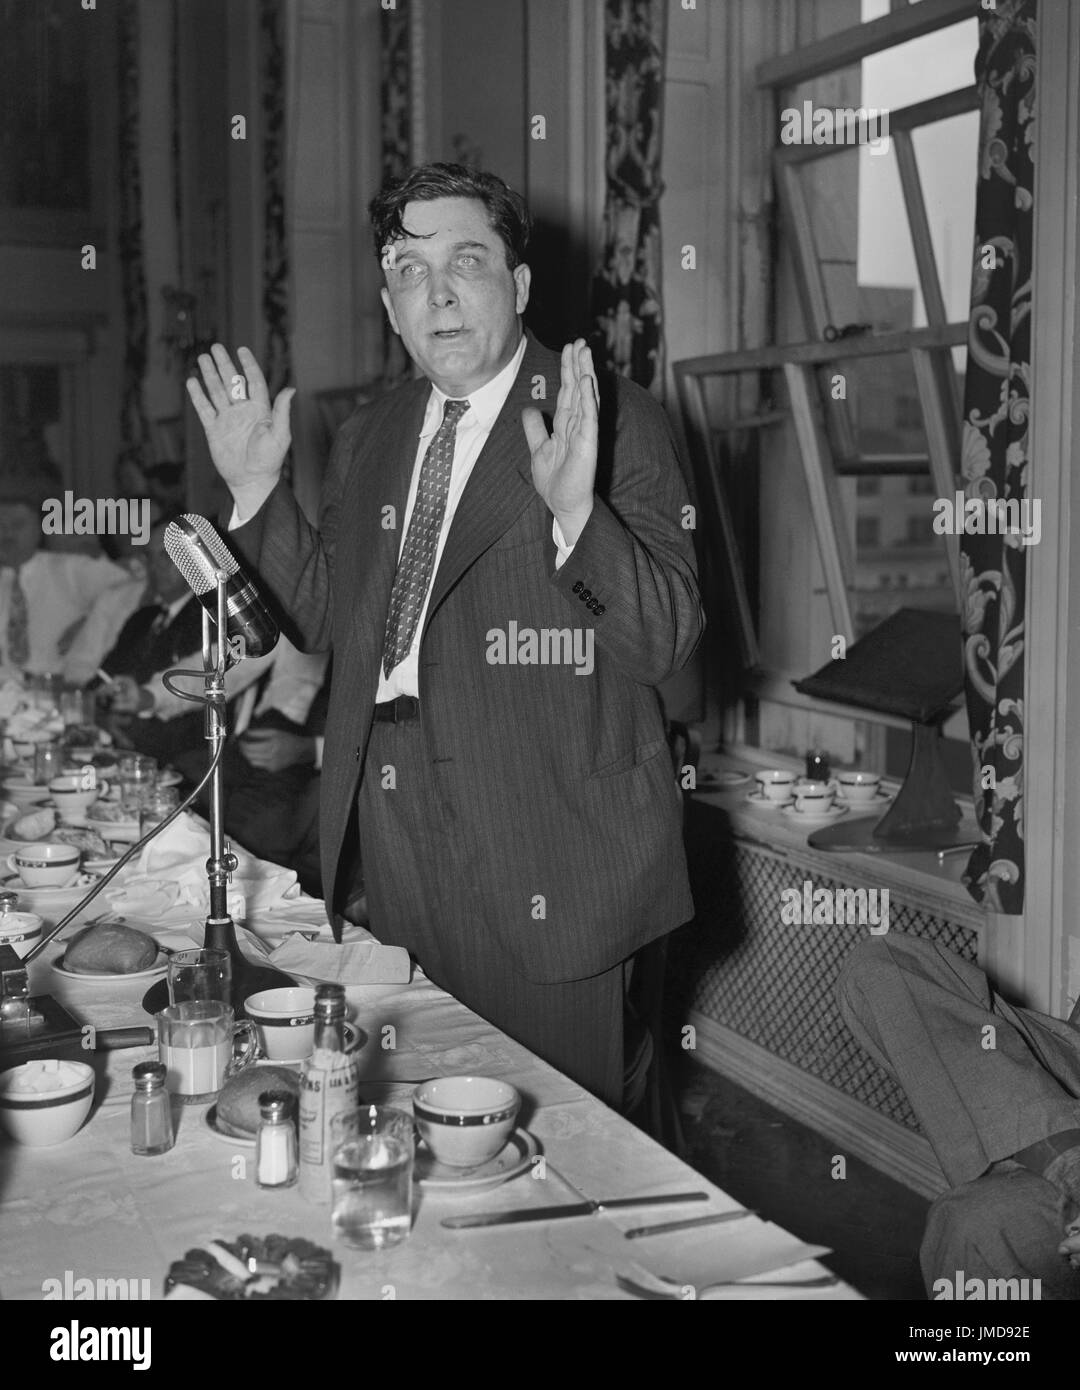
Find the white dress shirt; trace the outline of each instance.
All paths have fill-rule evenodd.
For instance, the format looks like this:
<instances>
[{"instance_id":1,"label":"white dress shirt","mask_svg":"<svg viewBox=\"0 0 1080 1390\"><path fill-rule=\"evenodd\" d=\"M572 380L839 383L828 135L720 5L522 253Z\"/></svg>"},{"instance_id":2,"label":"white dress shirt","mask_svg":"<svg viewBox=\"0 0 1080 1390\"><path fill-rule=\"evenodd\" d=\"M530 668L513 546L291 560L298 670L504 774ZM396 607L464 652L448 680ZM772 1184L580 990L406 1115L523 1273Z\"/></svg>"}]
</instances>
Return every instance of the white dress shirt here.
<instances>
[{"instance_id":1,"label":"white dress shirt","mask_svg":"<svg viewBox=\"0 0 1080 1390\"><path fill-rule=\"evenodd\" d=\"M432 572L432 584L437 573L453 518L475 464L519 372L528 342L523 333L514 355L502 370L483 386L468 393L469 408L458 421L455 436L455 448L447 499L437 544ZM376 703L390 701L400 695L419 696L419 651L430 595L430 584L409 650L387 677L381 670ZM404 515L401 519L398 559L399 563L415 503L422 463L433 437L442 423L444 404L450 398L433 383L416 452ZM557 549L556 569L572 554L573 546L567 546L557 522L553 516L552 535ZM234 506L229 531L242 525Z\"/></svg>"},{"instance_id":2,"label":"white dress shirt","mask_svg":"<svg viewBox=\"0 0 1080 1390\"><path fill-rule=\"evenodd\" d=\"M131 584L129 573L105 558L76 553L39 551L21 566L18 573L28 608L29 658L24 669L34 674L65 674L65 658L61 648L75 645L70 630L85 619L100 595L109 590ZM0 672L14 673L14 668L6 648L9 615L16 571L7 565L0 569ZM94 670L109 648L105 645L100 651L83 648L82 657L84 664L95 656Z\"/></svg>"}]
</instances>

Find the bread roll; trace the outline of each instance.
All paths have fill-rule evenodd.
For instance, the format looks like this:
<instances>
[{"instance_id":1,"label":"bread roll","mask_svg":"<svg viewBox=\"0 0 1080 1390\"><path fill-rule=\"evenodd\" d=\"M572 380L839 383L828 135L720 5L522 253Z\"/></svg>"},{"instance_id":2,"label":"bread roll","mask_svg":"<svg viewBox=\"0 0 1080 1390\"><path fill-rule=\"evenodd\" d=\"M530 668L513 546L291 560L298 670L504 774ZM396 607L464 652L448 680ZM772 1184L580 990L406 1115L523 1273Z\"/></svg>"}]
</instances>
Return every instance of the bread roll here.
<instances>
[{"instance_id":1,"label":"bread roll","mask_svg":"<svg viewBox=\"0 0 1080 1390\"><path fill-rule=\"evenodd\" d=\"M56 811L48 807L27 814L16 820L13 829L14 838L28 842L37 842L45 840L51 836L57 821Z\"/></svg>"},{"instance_id":2,"label":"bread roll","mask_svg":"<svg viewBox=\"0 0 1080 1390\"><path fill-rule=\"evenodd\" d=\"M104 923L85 928L69 941L63 962L65 969L75 973L124 975L148 969L155 964L158 953L157 943L145 933L124 925Z\"/></svg>"},{"instance_id":3,"label":"bread roll","mask_svg":"<svg viewBox=\"0 0 1080 1390\"><path fill-rule=\"evenodd\" d=\"M260 1119L259 1095L266 1091L286 1091L297 1100L299 1095L299 1074L289 1068L276 1066L252 1066L244 1069L226 1082L219 1095L216 1105L218 1117L231 1128L254 1135L258 1128Z\"/></svg>"}]
</instances>

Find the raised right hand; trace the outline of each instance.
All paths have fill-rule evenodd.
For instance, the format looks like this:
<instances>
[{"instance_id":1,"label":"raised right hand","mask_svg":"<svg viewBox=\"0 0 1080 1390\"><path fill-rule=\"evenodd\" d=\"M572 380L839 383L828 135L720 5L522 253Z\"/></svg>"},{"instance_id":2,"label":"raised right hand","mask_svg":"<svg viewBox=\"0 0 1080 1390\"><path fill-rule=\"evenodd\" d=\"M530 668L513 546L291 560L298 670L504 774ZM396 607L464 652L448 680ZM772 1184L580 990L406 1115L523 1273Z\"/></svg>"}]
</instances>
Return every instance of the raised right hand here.
<instances>
[{"instance_id":1,"label":"raised right hand","mask_svg":"<svg viewBox=\"0 0 1080 1390\"><path fill-rule=\"evenodd\" d=\"M213 463L232 494L243 516L250 515L274 488L290 446L289 409L295 388L283 388L271 406L266 381L252 353L244 346L237 350L242 371L237 370L224 346L213 343L210 354L200 354L198 361L205 389L194 376L186 381L188 392L205 432Z\"/></svg>"}]
</instances>

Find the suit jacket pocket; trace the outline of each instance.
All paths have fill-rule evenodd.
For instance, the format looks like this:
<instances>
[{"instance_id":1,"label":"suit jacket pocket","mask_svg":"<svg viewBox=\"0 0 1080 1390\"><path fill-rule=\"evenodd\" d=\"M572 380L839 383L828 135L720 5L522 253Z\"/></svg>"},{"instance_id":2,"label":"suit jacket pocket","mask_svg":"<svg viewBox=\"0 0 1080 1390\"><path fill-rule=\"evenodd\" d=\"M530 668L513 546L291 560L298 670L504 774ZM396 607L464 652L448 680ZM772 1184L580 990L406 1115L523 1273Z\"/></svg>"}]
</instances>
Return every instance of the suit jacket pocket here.
<instances>
[{"instance_id":1,"label":"suit jacket pocket","mask_svg":"<svg viewBox=\"0 0 1080 1390\"><path fill-rule=\"evenodd\" d=\"M662 752L667 754L667 742L665 738L652 740L597 768L592 769L588 774L589 779L603 779L630 771L657 756Z\"/></svg>"}]
</instances>

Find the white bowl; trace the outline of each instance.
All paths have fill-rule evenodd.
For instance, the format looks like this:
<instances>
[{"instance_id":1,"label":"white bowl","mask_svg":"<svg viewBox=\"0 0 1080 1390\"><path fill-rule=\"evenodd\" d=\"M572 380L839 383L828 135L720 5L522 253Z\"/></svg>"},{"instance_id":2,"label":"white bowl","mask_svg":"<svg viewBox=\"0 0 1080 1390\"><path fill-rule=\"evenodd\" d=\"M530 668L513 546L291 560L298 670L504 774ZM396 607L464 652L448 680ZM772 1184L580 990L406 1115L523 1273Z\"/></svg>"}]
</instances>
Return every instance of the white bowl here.
<instances>
[{"instance_id":1,"label":"white bowl","mask_svg":"<svg viewBox=\"0 0 1080 1390\"><path fill-rule=\"evenodd\" d=\"M7 779L3 784L2 790L5 801L14 803L23 813L50 797L50 792L46 785L33 783L28 779L16 777Z\"/></svg>"},{"instance_id":2,"label":"white bowl","mask_svg":"<svg viewBox=\"0 0 1080 1390\"><path fill-rule=\"evenodd\" d=\"M42 1147L58 1144L72 1137L85 1121L93 1101L95 1079L93 1069L86 1063L44 1059L28 1062L0 1073L0 1124L15 1141L27 1146ZM31 1076L46 1077L51 1069L62 1069L64 1075L74 1073L69 1080L51 1089L38 1092L14 1090L16 1081Z\"/></svg>"},{"instance_id":3,"label":"white bowl","mask_svg":"<svg viewBox=\"0 0 1080 1390\"><path fill-rule=\"evenodd\" d=\"M438 1161L452 1167L473 1167L485 1163L499 1153L511 1136L521 1103L520 1093L509 1083L494 1079L469 1075L434 1078L417 1087L413 1094L413 1112L420 1134Z\"/></svg>"},{"instance_id":4,"label":"white bowl","mask_svg":"<svg viewBox=\"0 0 1080 1390\"><path fill-rule=\"evenodd\" d=\"M313 1051L315 1026L314 1019L315 989L303 986L291 986L261 991L245 998L244 1008L255 1027L260 1047L269 1060L277 1062L304 1061Z\"/></svg>"},{"instance_id":5,"label":"white bowl","mask_svg":"<svg viewBox=\"0 0 1080 1390\"><path fill-rule=\"evenodd\" d=\"M43 919L37 914L19 911L0 913L0 945L11 945L20 958L25 957L32 948L38 944L42 935Z\"/></svg>"}]
</instances>

